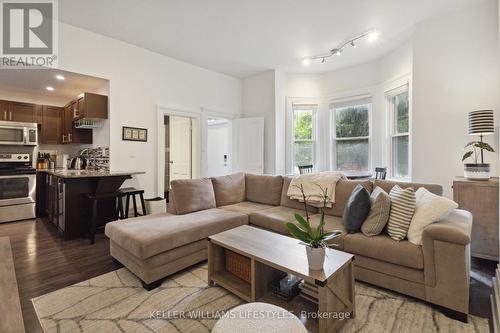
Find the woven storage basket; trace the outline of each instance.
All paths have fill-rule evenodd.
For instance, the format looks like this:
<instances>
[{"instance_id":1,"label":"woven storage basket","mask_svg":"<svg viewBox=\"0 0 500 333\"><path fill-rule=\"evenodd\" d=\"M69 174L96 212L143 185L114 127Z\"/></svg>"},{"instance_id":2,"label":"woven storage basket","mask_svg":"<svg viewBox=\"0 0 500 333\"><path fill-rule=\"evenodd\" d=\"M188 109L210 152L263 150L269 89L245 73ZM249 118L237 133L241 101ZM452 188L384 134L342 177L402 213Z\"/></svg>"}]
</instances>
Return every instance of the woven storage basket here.
<instances>
[{"instance_id":1,"label":"woven storage basket","mask_svg":"<svg viewBox=\"0 0 500 333\"><path fill-rule=\"evenodd\" d=\"M251 284L251 263L250 259L237 253L231 251L226 249L225 251L225 266L226 270L241 279Z\"/></svg>"}]
</instances>

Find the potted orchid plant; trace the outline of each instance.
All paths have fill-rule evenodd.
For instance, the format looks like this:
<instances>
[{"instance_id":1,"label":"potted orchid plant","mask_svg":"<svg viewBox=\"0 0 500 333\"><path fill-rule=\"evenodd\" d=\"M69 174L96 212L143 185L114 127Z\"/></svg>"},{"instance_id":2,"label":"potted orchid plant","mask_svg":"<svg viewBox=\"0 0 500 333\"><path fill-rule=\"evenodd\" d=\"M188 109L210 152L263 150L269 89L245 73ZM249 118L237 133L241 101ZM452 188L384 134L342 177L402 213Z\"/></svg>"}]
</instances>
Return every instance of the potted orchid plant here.
<instances>
[{"instance_id":1,"label":"potted orchid plant","mask_svg":"<svg viewBox=\"0 0 500 333\"><path fill-rule=\"evenodd\" d=\"M305 217L296 213L294 216L298 224L290 223L286 223L286 227L291 235L303 242L306 246L306 251L310 270L322 270L325 257L326 242L335 238L341 234L341 231L337 230L330 232L324 232L325 221L324 218L324 210L327 206L328 200L329 202L328 189L324 189L318 184L323 194L322 197L323 207L321 210L320 221L317 227L313 227L310 222L310 218L307 205L308 199L305 194L302 184L298 187L301 191L304 203L305 211Z\"/></svg>"}]
</instances>

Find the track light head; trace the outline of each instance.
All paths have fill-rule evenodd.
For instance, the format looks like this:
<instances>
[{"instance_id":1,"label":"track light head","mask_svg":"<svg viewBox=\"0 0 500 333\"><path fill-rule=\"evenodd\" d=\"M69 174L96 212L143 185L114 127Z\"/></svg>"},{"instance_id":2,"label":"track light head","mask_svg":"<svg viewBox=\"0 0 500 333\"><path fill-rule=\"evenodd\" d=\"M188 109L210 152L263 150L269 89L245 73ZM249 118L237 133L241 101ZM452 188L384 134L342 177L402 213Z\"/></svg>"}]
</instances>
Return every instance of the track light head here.
<instances>
[{"instance_id":1,"label":"track light head","mask_svg":"<svg viewBox=\"0 0 500 333\"><path fill-rule=\"evenodd\" d=\"M367 35L369 43L370 42L374 42L379 39L380 33L380 32L376 30L372 30L374 31L370 31Z\"/></svg>"}]
</instances>

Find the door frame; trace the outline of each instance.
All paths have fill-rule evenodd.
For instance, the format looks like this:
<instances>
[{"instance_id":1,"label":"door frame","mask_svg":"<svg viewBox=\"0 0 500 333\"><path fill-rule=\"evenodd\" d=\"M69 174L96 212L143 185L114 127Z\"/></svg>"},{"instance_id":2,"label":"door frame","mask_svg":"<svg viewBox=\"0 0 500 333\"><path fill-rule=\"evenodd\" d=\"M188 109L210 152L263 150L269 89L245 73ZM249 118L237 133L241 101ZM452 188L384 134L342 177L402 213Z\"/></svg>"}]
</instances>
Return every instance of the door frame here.
<instances>
[{"instance_id":1,"label":"door frame","mask_svg":"<svg viewBox=\"0 0 500 333\"><path fill-rule=\"evenodd\" d=\"M157 108L157 124L156 147L156 174L155 191L157 196L162 197L164 196L165 184L164 185L165 177L165 151L164 149L165 137L164 116L173 116L186 117L196 121L201 125L197 127L199 133L194 133L194 127L192 132L191 153L196 159L196 168L192 160L191 166L192 172L192 178L200 178L201 162L201 139L202 115L200 111L195 110L183 107L170 107L158 105Z\"/></svg>"},{"instance_id":2,"label":"door frame","mask_svg":"<svg viewBox=\"0 0 500 333\"><path fill-rule=\"evenodd\" d=\"M164 165L165 161L164 146L165 139L164 116L173 116L188 117L197 122L196 131L193 129L192 153L197 159L196 168L192 162L192 178L196 178L205 177L207 170L207 128L206 124L207 118L213 117L226 119L230 121L230 126L232 129L232 120L239 118L240 114L234 114L218 111L204 107L196 108L192 108L184 106L167 106L158 104L157 106L156 159L156 168L155 172L156 174L155 191L157 196L164 197ZM231 136L230 145L232 155L232 138Z\"/></svg>"},{"instance_id":3,"label":"door frame","mask_svg":"<svg viewBox=\"0 0 500 333\"><path fill-rule=\"evenodd\" d=\"M233 166L233 154L234 156L233 147L233 120L239 118L239 115L228 114L219 112L201 107L202 117L202 124L201 128L202 132L201 135L203 144L201 148L202 149L201 156L202 164L201 162L202 169L200 169L203 176L206 176L208 171L208 160L207 153L208 131L207 120L210 118L215 118L224 119L228 120L228 135L229 139L228 148L229 155L228 159L228 163L231 168L231 173Z\"/></svg>"}]
</instances>

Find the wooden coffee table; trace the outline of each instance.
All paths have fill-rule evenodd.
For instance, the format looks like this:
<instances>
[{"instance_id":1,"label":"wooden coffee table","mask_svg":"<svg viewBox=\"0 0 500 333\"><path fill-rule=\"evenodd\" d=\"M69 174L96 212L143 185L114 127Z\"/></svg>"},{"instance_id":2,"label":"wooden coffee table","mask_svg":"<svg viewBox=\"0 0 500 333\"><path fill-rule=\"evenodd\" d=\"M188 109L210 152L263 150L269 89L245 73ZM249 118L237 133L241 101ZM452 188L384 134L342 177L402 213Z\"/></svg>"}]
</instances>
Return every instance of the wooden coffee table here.
<instances>
[{"instance_id":1,"label":"wooden coffee table","mask_svg":"<svg viewBox=\"0 0 500 333\"><path fill-rule=\"evenodd\" d=\"M269 293L271 282L284 272L297 276L318 287L318 328L320 333L335 332L346 320L339 320L339 313L344 313L343 318L354 318L355 312L354 299L355 295L354 288L353 262L354 256L338 250L326 249L326 256L323 270L313 271L309 269L305 246L295 239L268 231L245 225L209 237L208 258L208 280L210 285L216 284L228 290L248 302L257 301ZM250 258L251 268L251 282L248 283L225 270L225 263L224 248Z\"/></svg>"}]
</instances>

